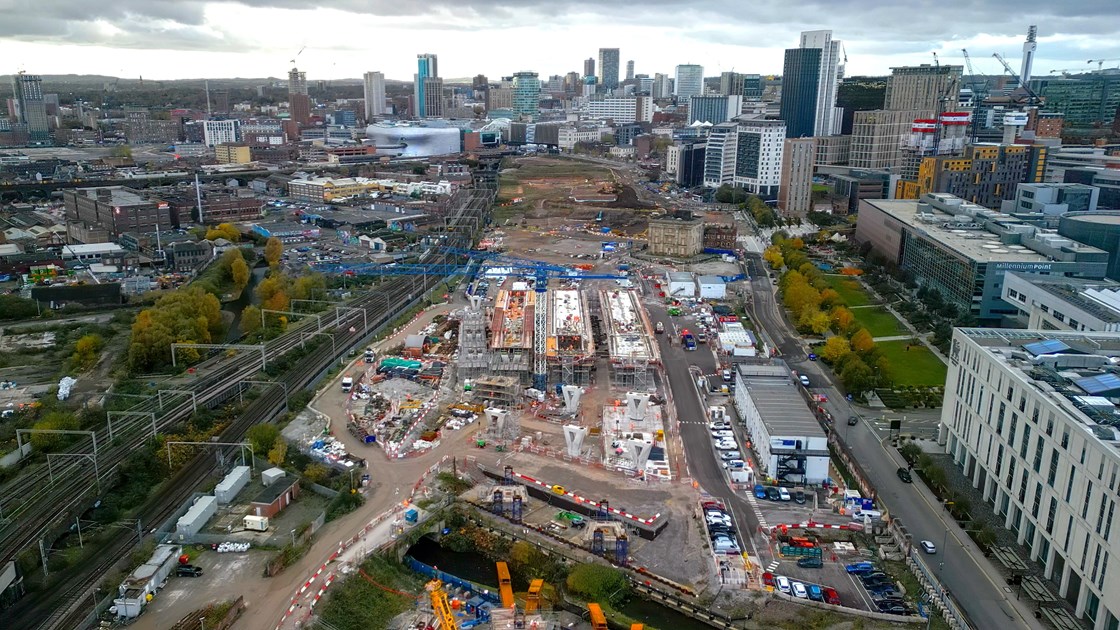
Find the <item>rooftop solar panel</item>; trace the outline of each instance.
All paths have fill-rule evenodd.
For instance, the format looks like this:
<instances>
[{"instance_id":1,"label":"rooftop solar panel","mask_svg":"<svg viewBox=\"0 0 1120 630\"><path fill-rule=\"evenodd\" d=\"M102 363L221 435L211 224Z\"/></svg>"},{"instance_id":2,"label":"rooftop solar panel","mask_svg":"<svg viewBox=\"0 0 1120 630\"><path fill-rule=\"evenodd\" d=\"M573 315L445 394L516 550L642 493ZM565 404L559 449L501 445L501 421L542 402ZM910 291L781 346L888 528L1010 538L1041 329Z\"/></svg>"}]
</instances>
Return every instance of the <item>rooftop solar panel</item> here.
<instances>
[{"instance_id":1,"label":"rooftop solar panel","mask_svg":"<svg viewBox=\"0 0 1120 630\"><path fill-rule=\"evenodd\" d=\"M1024 349L1034 355L1041 355L1058 353L1066 351L1072 348L1061 340L1053 339L1029 343L1023 345Z\"/></svg>"},{"instance_id":2,"label":"rooftop solar panel","mask_svg":"<svg viewBox=\"0 0 1120 630\"><path fill-rule=\"evenodd\" d=\"M1102 395L1110 393L1120 393L1120 378L1115 374L1110 373L1082 378L1075 380L1076 385L1091 395Z\"/></svg>"}]
</instances>

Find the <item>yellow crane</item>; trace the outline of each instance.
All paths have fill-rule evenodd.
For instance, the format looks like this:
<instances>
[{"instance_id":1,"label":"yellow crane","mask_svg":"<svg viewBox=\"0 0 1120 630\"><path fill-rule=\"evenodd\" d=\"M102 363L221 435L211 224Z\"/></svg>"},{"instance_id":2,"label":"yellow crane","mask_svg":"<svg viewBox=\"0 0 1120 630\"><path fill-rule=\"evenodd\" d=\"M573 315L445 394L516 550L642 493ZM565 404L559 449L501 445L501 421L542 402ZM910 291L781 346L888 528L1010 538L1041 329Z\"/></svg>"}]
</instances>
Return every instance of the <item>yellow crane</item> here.
<instances>
[{"instance_id":1,"label":"yellow crane","mask_svg":"<svg viewBox=\"0 0 1120 630\"><path fill-rule=\"evenodd\" d=\"M543 587L544 579L535 579L531 581L527 594L525 609L526 615L536 613L540 608L540 603L541 597L540 593Z\"/></svg>"},{"instance_id":2,"label":"yellow crane","mask_svg":"<svg viewBox=\"0 0 1120 630\"><path fill-rule=\"evenodd\" d=\"M432 607L438 618L440 626L438 630L457 630L458 626L452 613L447 594L442 587L442 582L438 579L434 579L425 584L425 589L428 591Z\"/></svg>"},{"instance_id":3,"label":"yellow crane","mask_svg":"<svg viewBox=\"0 0 1120 630\"><path fill-rule=\"evenodd\" d=\"M499 592L503 608L515 608L515 603L511 579L507 563L503 562L496 562L499 584Z\"/></svg>"}]
</instances>

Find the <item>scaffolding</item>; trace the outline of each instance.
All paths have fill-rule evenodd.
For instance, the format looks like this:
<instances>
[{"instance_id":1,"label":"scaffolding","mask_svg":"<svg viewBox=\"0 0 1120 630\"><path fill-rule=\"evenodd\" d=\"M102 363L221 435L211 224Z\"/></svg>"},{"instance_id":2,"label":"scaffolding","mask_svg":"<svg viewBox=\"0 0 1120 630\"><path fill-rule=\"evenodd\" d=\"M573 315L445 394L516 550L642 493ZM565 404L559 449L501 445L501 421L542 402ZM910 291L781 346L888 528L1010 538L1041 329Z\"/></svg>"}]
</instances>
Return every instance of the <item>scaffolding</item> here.
<instances>
[{"instance_id":1,"label":"scaffolding","mask_svg":"<svg viewBox=\"0 0 1120 630\"><path fill-rule=\"evenodd\" d=\"M660 361L660 356L650 323L635 291L606 289L600 291L600 306L602 314L602 323L607 340L611 383L613 387L641 391L654 391L655 386L653 374Z\"/></svg>"},{"instance_id":2,"label":"scaffolding","mask_svg":"<svg viewBox=\"0 0 1120 630\"><path fill-rule=\"evenodd\" d=\"M513 376L485 376L474 380L471 385L472 396L473 400L486 406L509 410L519 408L521 389L521 379Z\"/></svg>"},{"instance_id":3,"label":"scaffolding","mask_svg":"<svg viewBox=\"0 0 1120 630\"><path fill-rule=\"evenodd\" d=\"M513 282L512 288L499 291L491 318L490 356L489 369L490 374L514 374L521 383L528 383L531 376L531 361L533 348L536 295L525 282Z\"/></svg>"},{"instance_id":4,"label":"scaffolding","mask_svg":"<svg viewBox=\"0 0 1120 630\"><path fill-rule=\"evenodd\" d=\"M546 349L549 382L566 384L589 385L595 362L595 345L591 329L590 320L587 316L589 310L581 292L576 289L552 289L548 294L549 328Z\"/></svg>"},{"instance_id":5,"label":"scaffolding","mask_svg":"<svg viewBox=\"0 0 1120 630\"><path fill-rule=\"evenodd\" d=\"M459 328L459 351L457 361L457 374L460 381L478 378L487 373L489 369L489 359L487 347L486 320L486 314L482 304L482 300L477 296L471 296L469 305L461 313Z\"/></svg>"}]
</instances>

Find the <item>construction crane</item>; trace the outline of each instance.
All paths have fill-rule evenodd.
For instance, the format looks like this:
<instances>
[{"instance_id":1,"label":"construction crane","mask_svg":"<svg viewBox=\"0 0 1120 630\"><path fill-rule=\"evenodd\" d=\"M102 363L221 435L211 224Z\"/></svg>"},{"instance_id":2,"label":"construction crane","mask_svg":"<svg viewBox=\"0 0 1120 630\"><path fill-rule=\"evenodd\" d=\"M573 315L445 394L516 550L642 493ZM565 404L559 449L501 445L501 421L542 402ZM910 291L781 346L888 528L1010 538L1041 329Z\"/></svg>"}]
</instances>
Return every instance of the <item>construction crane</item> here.
<instances>
[{"instance_id":1,"label":"construction crane","mask_svg":"<svg viewBox=\"0 0 1120 630\"><path fill-rule=\"evenodd\" d=\"M1041 104L1042 100L1029 86L1025 84L1019 76L999 53L993 53L992 56L996 58L1004 68L1006 73L1014 79L1016 84L1028 94L1027 105L1033 106L1037 106Z\"/></svg>"},{"instance_id":2,"label":"construction crane","mask_svg":"<svg viewBox=\"0 0 1120 630\"><path fill-rule=\"evenodd\" d=\"M438 579L434 579L425 584L425 588L428 592L433 610L436 614L440 624L438 630L457 630L458 626L451 609L447 594L442 587L442 582Z\"/></svg>"},{"instance_id":3,"label":"construction crane","mask_svg":"<svg viewBox=\"0 0 1120 630\"><path fill-rule=\"evenodd\" d=\"M376 263L332 263L312 265L312 269L321 273L351 275L411 275L460 276L473 277L480 272L482 263L509 270L509 275L532 277L539 307L534 309L533 338L534 361L533 366L533 387L544 392L547 385L547 311L544 298L550 279L558 279L575 281L590 280L629 280L625 274L587 274L571 268L541 261L521 258L495 252L447 248L440 251L450 254L468 257L471 262L464 264L403 264L387 265Z\"/></svg>"},{"instance_id":4,"label":"construction crane","mask_svg":"<svg viewBox=\"0 0 1120 630\"><path fill-rule=\"evenodd\" d=\"M970 142L974 143L978 135L980 118L977 114L987 96L986 81L983 86L977 81L968 51L962 48L962 50L972 93L972 110L970 130Z\"/></svg>"},{"instance_id":5,"label":"construction crane","mask_svg":"<svg viewBox=\"0 0 1120 630\"><path fill-rule=\"evenodd\" d=\"M1116 61L1120 61L1120 58L1107 58L1105 59L1092 59L1087 61L1088 64L1096 63L1098 64L1098 68L1097 72L1101 72L1103 68L1103 63L1107 62Z\"/></svg>"},{"instance_id":6,"label":"construction crane","mask_svg":"<svg viewBox=\"0 0 1120 630\"><path fill-rule=\"evenodd\" d=\"M1078 69L1055 69L1051 70L1049 74L1060 73L1064 76L1070 76L1074 72L1078 72Z\"/></svg>"}]
</instances>

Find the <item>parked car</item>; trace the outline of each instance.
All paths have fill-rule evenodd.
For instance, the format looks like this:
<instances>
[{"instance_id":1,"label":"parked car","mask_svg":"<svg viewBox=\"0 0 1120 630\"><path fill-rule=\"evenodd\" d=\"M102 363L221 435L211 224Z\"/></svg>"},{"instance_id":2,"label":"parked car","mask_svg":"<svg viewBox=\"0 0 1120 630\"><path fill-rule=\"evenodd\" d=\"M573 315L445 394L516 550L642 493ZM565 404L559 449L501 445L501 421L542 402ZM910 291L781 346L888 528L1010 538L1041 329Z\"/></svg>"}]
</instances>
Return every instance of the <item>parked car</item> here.
<instances>
[{"instance_id":1,"label":"parked car","mask_svg":"<svg viewBox=\"0 0 1120 630\"><path fill-rule=\"evenodd\" d=\"M746 464L744 460L740 459L730 459L723 463L723 468L730 470L741 470L745 468Z\"/></svg>"},{"instance_id":2,"label":"parked car","mask_svg":"<svg viewBox=\"0 0 1120 630\"><path fill-rule=\"evenodd\" d=\"M810 382L807 376L803 375L799 375L799 381L801 385L807 388L811 386Z\"/></svg>"},{"instance_id":3,"label":"parked car","mask_svg":"<svg viewBox=\"0 0 1120 630\"><path fill-rule=\"evenodd\" d=\"M728 460L740 458L740 454L736 451L724 451L719 453L720 459L726 461Z\"/></svg>"},{"instance_id":4,"label":"parked car","mask_svg":"<svg viewBox=\"0 0 1120 630\"><path fill-rule=\"evenodd\" d=\"M728 438L732 439L735 437L733 431L728 429L722 429L724 430L713 431L712 433L714 437L723 438Z\"/></svg>"},{"instance_id":5,"label":"parked car","mask_svg":"<svg viewBox=\"0 0 1120 630\"><path fill-rule=\"evenodd\" d=\"M784 576L777 576L775 579L775 583L778 590L783 593L789 594L792 592L790 580Z\"/></svg>"},{"instance_id":6,"label":"parked car","mask_svg":"<svg viewBox=\"0 0 1120 630\"><path fill-rule=\"evenodd\" d=\"M778 488L779 493L779 497L781 501L790 501L792 498L788 490L782 486Z\"/></svg>"},{"instance_id":7,"label":"parked car","mask_svg":"<svg viewBox=\"0 0 1120 630\"><path fill-rule=\"evenodd\" d=\"M912 477L910 471L906 468L900 467L896 469L896 473L900 480L906 483L912 483Z\"/></svg>"},{"instance_id":8,"label":"parked car","mask_svg":"<svg viewBox=\"0 0 1120 630\"><path fill-rule=\"evenodd\" d=\"M721 373L723 382L732 382L732 372L728 369L724 369Z\"/></svg>"},{"instance_id":9,"label":"parked car","mask_svg":"<svg viewBox=\"0 0 1120 630\"><path fill-rule=\"evenodd\" d=\"M841 605L842 603L840 598L836 590L830 587L823 588L824 600L827 604L837 605Z\"/></svg>"},{"instance_id":10,"label":"parked car","mask_svg":"<svg viewBox=\"0 0 1120 630\"><path fill-rule=\"evenodd\" d=\"M804 599L808 599L808 592L804 584L800 582L792 582L791 587L792 587L793 595L796 597Z\"/></svg>"},{"instance_id":11,"label":"parked car","mask_svg":"<svg viewBox=\"0 0 1120 630\"><path fill-rule=\"evenodd\" d=\"M925 540L921 540L920 544L925 553L930 554L935 554L937 550L935 545L931 541Z\"/></svg>"},{"instance_id":12,"label":"parked car","mask_svg":"<svg viewBox=\"0 0 1120 630\"><path fill-rule=\"evenodd\" d=\"M823 601L823 593L821 587L815 584L810 584L808 587L808 591L809 599L817 601Z\"/></svg>"},{"instance_id":13,"label":"parked car","mask_svg":"<svg viewBox=\"0 0 1120 630\"><path fill-rule=\"evenodd\" d=\"M796 503L801 504L805 504L806 498L804 491L800 490L793 491L793 499Z\"/></svg>"},{"instance_id":14,"label":"parked car","mask_svg":"<svg viewBox=\"0 0 1120 630\"><path fill-rule=\"evenodd\" d=\"M797 560L797 566L804 568L823 568L823 562L821 558L817 557L805 557Z\"/></svg>"},{"instance_id":15,"label":"parked car","mask_svg":"<svg viewBox=\"0 0 1120 630\"><path fill-rule=\"evenodd\" d=\"M866 574L876 570L875 565L870 562L862 561L864 562L858 562L846 565L845 570L851 574Z\"/></svg>"},{"instance_id":16,"label":"parked car","mask_svg":"<svg viewBox=\"0 0 1120 630\"><path fill-rule=\"evenodd\" d=\"M763 572L762 578L764 585L766 586L775 587L775 577L773 573L769 572Z\"/></svg>"},{"instance_id":17,"label":"parked car","mask_svg":"<svg viewBox=\"0 0 1120 630\"><path fill-rule=\"evenodd\" d=\"M203 575L203 569L197 566L188 564L184 564L176 567L176 575L180 577L199 577Z\"/></svg>"},{"instance_id":18,"label":"parked car","mask_svg":"<svg viewBox=\"0 0 1120 630\"><path fill-rule=\"evenodd\" d=\"M765 486L760 484L754 486L754 494L756 498L761 499L767 499L767 490Z\"/></svg>"},{"instance_id":19,"label":"parked car","mask_svg":"<svg viewBox=\"0 0 1120 630\"><path fill-rule=\"evenodd\" d=\"M719 450L734 450L738 449L737 443L732 439L728 439L724 438L717 442L715 446Z\"/></svg>"},{"instance_id":20,"label":"parked car","mask_svg":"<svg viewBox=\"0 0 1120 630\"><path fill-rule=\"evenodd\" d=\"M655 325L655 332L656 334L660 334L664 333L665 327L664 329L664 325L662 322L658 321Z\"/></svg>"},{"instance_id":21,"label":"parked car","mask_svg":"<svg viewBox=\"0 0 1120 630\"><path fill-rule=\"evenodd\" d=\"M768 486L766 492L767 490L767 499L773 501L777 501L781 500L780 492L777 486Z\"/></svg>"}]
</instances>

